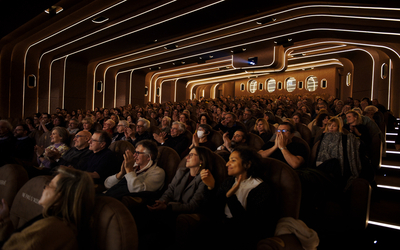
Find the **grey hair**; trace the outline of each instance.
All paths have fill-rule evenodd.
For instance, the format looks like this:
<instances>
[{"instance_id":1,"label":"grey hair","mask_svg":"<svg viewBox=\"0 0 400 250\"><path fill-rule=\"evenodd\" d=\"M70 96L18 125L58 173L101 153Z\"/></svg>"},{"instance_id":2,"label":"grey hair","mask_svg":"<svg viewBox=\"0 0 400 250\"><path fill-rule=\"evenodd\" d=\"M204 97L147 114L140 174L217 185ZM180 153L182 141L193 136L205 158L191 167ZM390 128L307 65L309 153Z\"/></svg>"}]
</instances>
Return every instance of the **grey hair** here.
<instances>
[{"instance_id":1,"label":"grey hair","mask_svg":"<svg viewBox=\"0 0 400 250\"><path fill-rule=\"evenodd\" d=\"M129 127L129 125L128 121L124 120L120 120L119 123L121 123L125 128Z\"/></svg>"},{"instance_id":2,"label":"grey hair","mask_svg":"<svg viewBox=\"0 0 400 250\"><path fill-rule=\"evenodd\" d=\"M143 123L144 128L147 130L149 129L150 125L150 121L144 118L139 118L137 122L138 123L140 121L144 122Z\"/></svg>"},{"instance_id":3,"label":"grey hair","mask_svg":"<svg viewBox=\"0 0 400 250\"><path fill-rule=\"evenodd\" d=\"M173 125L178 124L179 126L179 131L184 132L186 129L186 125L183 123L176 121L171 124Z\"/></svg>"}]
</instances>

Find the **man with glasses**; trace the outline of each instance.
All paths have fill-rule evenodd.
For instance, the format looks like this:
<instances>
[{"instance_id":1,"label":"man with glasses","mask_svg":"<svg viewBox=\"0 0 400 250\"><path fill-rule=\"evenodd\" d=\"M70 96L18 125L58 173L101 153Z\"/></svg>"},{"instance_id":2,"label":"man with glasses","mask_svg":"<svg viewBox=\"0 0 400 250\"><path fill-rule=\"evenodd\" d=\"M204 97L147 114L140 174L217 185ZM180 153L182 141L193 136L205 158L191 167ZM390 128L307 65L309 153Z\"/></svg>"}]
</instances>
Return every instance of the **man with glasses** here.
<instances>
[{"instance_id":1,"label":"man with glasses","mask_svg":"<svg viewBox=\"0 0 400 250\"><path fill-rule=\"evenodd\" d=\"M144 118L139 118L136 125L136 132L135 136L136 140L135 139L133 143L135 147L137 143L143 140L152 140L153 138L151 134L149 132L150 125L150 121Z\"/></svg>"},{"instance_id":2,"label":"man with glasses","mask_svg":"<svg viewBox=\"0 0 400 250\"><path fill-rule=\"evenodd\" d=\"M79 122L76 118L72 118L69 122L67 130L70 134L76 134L79 130Z\"/></svg>"},{"instance_id":3,"label":"man with glasses","mask_svg":"<svg viewBox=\"0 0 400 250\"><path fill-rule=\"evenodd\" d=\"M93 153L93 151L89 150L89 142L92 136L90 132L84 130L79 132L75 136L73 140L75 145L63 155L56 149L51 151L46 154L50 159L52 161L51 166L52 168L60 165L72 167L79 169L82 169L86 164L89 158Z\"/></svg>"},{"instance_id":4,"label":"man with glasses","mask_svg":"<svg viewBox=\"0 0 400 250\"><path fill-rule=\"evenodd\" d=\"M190 141L188 137L184 134L186 130L186 125L180 122L177 121L172 124L171 128L170 135L167 135L163 132L158 135L155 133L153 134L154 138L161 146L165 146L173 148L179 155L182 159L188 152L188 149L190 145Z\"/></svg>"},{"instance_id":5,"label":"man with glasses","mask_svg":"<svg viewBox=\"0 0 400 250\"><path fill-rule=\"evenodd\" d=\"M103 184L105 179L109 176L119 171L118 160L116 154L108 148L111 143L111 138L109 134L104 130L99 130L94 132L91 139L89 141L89 148L93 153L89 158L87 162L81 169L81 170L89 172L89 173L97 184Z\"/></svg>"},{"instance_id":6,"label":"man with glasses","mask_svg":"<svg viewBox=\"0 0 400 250\"><path fill-rule=\"evenodd\" d=\"M113 134L112 142L118 141L123 139L122 138L126 135L124 133L126 129L127 128L129 127L129 123L125 120L120 120L117 126L117 132Z\"/></svg>"},{"instance_id":7,"label":"man with glasses","mask_svg":"<svg viewBox=\"0 0 400 250\"><path fill-rule=\"evenodd\" d=\"M226 150L230 152L233 152L234 148L237 146L245 144L247 140L247 132L243 129L238 129L234 134L232 138L233 139L229 139L229 135L227 131L223 136L224 144L217 148L217 150Z\"/></svg>"},{"instance_id":8,"label":"man with glasses","mask_svg":"<svg viewBox=\"0 0 400 250\"><path fill-rule=\"evenodd\" d=\"M150 140L143 140L136 144L135 153L127 150L124 155L124 161L121 166L120 170L117 174L109 176L104 183L105 187L109 189L105 194L119 199L126 195L135 196L134 194L141 192L154 192L152 193L146 193L147 197L154 195L157 197L155 192L161 190L164 184L165 177L165 173L163 169L157 166L156 161L158 153L158 148L156 143Z\"/></svg>"},{"instance_id":9,"label":"man with glasses","mask_svg":"<svg viewBox=\"0 0 400 250\"><path fill-rule=\"evenodd\" d=\"M264 145L258 153L264 158L268 157L277 159L287 164L295 169L301 167L304 163L308 152L304 145L300 143L294 142L292 140L295 129L291 123L287 122L282 122L278 127L276 131L276 137L274 141L270 141Z\"/></svg>"}]
</instances>

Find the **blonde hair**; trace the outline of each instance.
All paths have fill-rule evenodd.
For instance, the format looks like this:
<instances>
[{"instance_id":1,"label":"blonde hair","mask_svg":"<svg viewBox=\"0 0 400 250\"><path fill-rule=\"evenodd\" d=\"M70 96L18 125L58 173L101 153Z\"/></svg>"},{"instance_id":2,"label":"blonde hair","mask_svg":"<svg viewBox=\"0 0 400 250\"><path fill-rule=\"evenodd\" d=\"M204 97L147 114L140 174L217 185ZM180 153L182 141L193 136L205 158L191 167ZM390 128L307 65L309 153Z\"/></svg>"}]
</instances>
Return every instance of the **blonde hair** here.
<instances>
[{"instance_id":1,"label":"blonde hair","mask_svg":"<svg viewBox=\"0 0 400 250\"><path fill-rule=\"evenodd\" d=\"M325 128L325 132L328 132L328 128L332 123L336 123L338 127L338 132L342 133L343 131L343 127L342 120L337 117L333 117L329 119L327 124Z\"/></svg>"},{"instance_id":2,"label":"blonde hair","mask_svg":"<svg viewBox=\"0 0 400 250\"><path fill-rule=\"evenodd\" d=\"M346 115L350 113L353 114L354 118L355 116L357 120L356 124L358 125L362 123L362 118L360 114L356 111L354 110L355 109L351 110L347 112L346 111Z\"/></svg>"},{"instance_id":3,"label":"blonde hair","mask_svg":"<svg viewBox=\"0 0 400 250\"><path fill-rule=\"evenodd\" d=\"M271 132L271 130L269 126L269 124L267 120L263 118L258 118L255 123L254 130L257 131L257 124L261 121L263 124L264 128L266 132Z\"/></svg>"}]
</instances>

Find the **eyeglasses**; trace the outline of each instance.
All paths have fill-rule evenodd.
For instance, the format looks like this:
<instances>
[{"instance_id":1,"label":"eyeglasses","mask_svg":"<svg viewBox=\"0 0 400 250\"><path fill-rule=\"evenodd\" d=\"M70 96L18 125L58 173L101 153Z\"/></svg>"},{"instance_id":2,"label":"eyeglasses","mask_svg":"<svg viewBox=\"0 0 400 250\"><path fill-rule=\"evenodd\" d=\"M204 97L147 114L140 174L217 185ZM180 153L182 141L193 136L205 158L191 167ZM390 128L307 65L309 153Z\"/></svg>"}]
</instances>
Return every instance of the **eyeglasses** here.
<instances>
[{"instance_id":1,"label":"eyeglasses","mask_svg":"<svg viewBox=\"0 0 400 250\"><path fill-rule=\"evenodd\" d=\"M136 127L143 128L145 126L141 125L137 125Z\"/></svg>"},{"instance_id":2,"label":"eyeglasses","mask_svg":"<svg viewBox=\"0 0 400 250\"><path fill-rule=\"evenodd\" d=\"M279 133L281 132L284 133L289 131L285 129L280 130L279 128L277 131Z\"/></svg>"},{"instance_id":3,"label":"eyeglasses","mask_svg":"<svg viewBox=\"0 0 400 250\"><path fill-rule=\"evenodd\" d=\"M96 142L101 143L102 141L91 139L92 142Z\"/></svg>"},{"instance_id":4,"label":"eyeglasses","mask_svg":"<svg viewBox=\"0 0 400 250\"><path fill-rule=\"evenodd\" d=\"M190 158L194 156L198 156L198 154L190 153L189 155L188 153L188 158Z\"/></svg>"},{"instance_id":5,"label":"eyeglasses","mask_svg":"<svg viewBox=\"0 0 400 250\"><path fill-rule=\"evenodd\" d=\"M146 154L146 152L144 152L134 151L134 154Z\"/></svg>"}]
</instances>

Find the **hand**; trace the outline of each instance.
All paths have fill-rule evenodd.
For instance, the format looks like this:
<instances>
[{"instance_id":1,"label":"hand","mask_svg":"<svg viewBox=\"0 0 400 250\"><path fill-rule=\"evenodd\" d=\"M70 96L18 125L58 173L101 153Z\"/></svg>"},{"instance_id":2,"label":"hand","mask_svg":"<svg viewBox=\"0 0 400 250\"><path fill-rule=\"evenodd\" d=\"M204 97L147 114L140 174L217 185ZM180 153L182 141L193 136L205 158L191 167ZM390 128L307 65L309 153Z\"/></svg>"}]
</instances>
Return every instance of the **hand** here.
<instances>
[{"instance_id":1,"label":"hand","mask_svg":"<svg viewBox=\"0 0 400 250\"><path fill-rule=\"evenodd\" d=\"M163 201L156 200L154 205L150 206L148 204L147 206L150 211L157 211L166 210L167 208L167 204Z\"/></svg>"},{"instance_id":2,"label":"hand","mask_svg":"<svg viewBox=\"0 0 400 250\"><path fill-rule=\"evenodd\" d=\"M45 149L43 148L45 147L36 145L34 148L34 150L36 153L38 157L43 154Z\"/></svg>"},{"instance_id":3,"label":"hand","mask_svg":"<svg viewBox=\"0 0 400 250\"><path fill-rule=\"evenodd\" d=\"M135 157L133 153L129 150L126 150L125 154L124 155L124 163L126 163L121 165L123 165L126 172L127 173L134 171L136 167L134 167L134 163L135 163L137 157Z\"/></svg>"},{"instance_id":4,"label":"hand","mask_svg":"<svg viewBox=\"0 0 400 250\"><path fill-rule=\"evenodd\" d=\"M288 139L287 138L284 134L281 134L277 136L277 144L278 148L284 148L286 147L288 143Z\"/></svg>"},{"instance_id":5,"label":"hand","mask_svg":"<svg viewBox=\"0 0 400 250\"><path fill-rule=\"evenodd\" d=\"M228 198L235 194L237 190L238 190L241 183L244 179L242 175L242 174L237 177L237 181L235 185L233 186L232 187L226 194L226 198L227 196Z\"/></svg>"},{"instance_id":6,"label":"hand","mask_svg":"<svg viewBox=\"0 0 400 250\"><path fill-rule=\"evenodd\" d=\"M229 138L229 133L227 132L223 134L223 139L225 148L229 150L231 147L231 140Z\"/></svg>"},{"instance_id":7,"label":"hand","mask_svg":"<svg viewBox=\"0 0 400 250\"><path fill-rule=\"evenodd\" d=\"M119 171L116 175L116 177L118 180L122 179L122 178L126 173L125 166L126 168L126 162L125 159L121 165L120 173Z\"/></svg>"},{"instance_id":8,"label":"hand","mask_svg":"<svg viewBox=\"0 0 400 250\"><path fill-rule=\"evenodd\" d=\"M211 170L205 169L203 169L200 173L203 183L207 186L209 190L212 190L215 186L215 180L213 176L210 171Z\"/></svg>"},{"instance_id":9,"label":"hand","mask_svg":"<svg viewBox=\"0 0 400 250\"><path fill-rule=\"evenodd\" d=\"M45 149L46 155L49 158L55 160L61 158L61 153L57 150L59 149L54 148L53 150L47 149Z\"/></svg>"},{"instance_id":10,"label":"hand","mask_svg":"<svg viewBox=\"0 0 400 250\"><path fill-rule=\"evenodd\" d=\"M8 218L9 218L9 207L6 201L4 200L6 199L2 199L1 201L0 208L0 220L4 220Z\"/></svg>"},{"instance_id":11,"label":"hand","mask_svg":"<svg viewBox=\"0 0 400 250\"><path fill-rule=\"evenodd\" d=\"M198 133L193 133L193 137L192 142L195 147L199 146L199 138L197 134Z\"/></svg>"}]
</instances>

